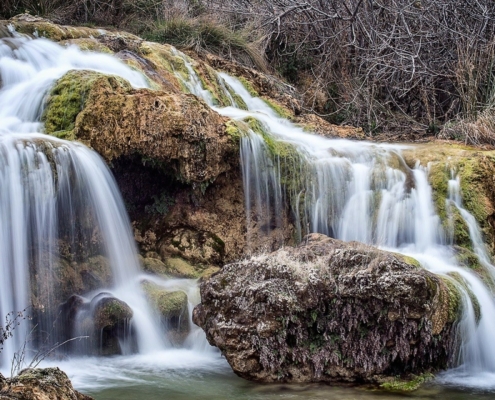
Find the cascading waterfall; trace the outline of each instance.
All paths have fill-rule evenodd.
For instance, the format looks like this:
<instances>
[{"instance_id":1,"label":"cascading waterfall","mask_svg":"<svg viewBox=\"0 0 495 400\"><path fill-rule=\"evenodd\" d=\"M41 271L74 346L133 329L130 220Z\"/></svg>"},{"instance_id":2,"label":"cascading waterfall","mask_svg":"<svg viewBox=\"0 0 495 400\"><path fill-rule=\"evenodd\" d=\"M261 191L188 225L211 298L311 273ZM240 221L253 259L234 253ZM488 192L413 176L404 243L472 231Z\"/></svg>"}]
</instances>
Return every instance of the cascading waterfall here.
<instances>
[{"instance_id":1,"label":"cascading waterfall","mask_svg":"<svg viewBox=\"0 0 495 400\"><path fill-rule=\"evenodd\" d=\"M286 195L292 211L299 241L308 232L323 233L345 241L358 241L414 257L426 268L451 280L461 290L464 307L463 317L459 324L461 345L456 375L447 375L446 381L453 379L458 383L460 373L464 383L482 373L495 373L495 345L491 337L495 332L495 305L492 293L478 275L459 265L453 247L453 225L445 229L434 205L431 185L428 181L429 168L417 163L414 169L409 169L400 152L408 146L376 144L326 138L309 134L280 116L264 100L252 96L240 81L224 73L219 73L217 78L232 106L216 107L210 93L206 93L187 58L182 56L191 75L184 85L193 93L201 97L218 112L235 120L248 122L253 118L260 123L257 129L248 129L241 141L241 157L247 217L267 222L258 226L277 226L273 222L269 224L270 215L277 215ZM448 210L457 209L469 229L473 249L493 283L495 271L482 239L481 231L473 216L462 205L459 178L454 175L449 183ZM267 137L277 145L290 146L292 153L278 154L267 144ZM231 97L231 92L240 97L247 107L239 108ZM290 172L290 182L284 181L284 176Z\"/></svg>"},{"instance_id":2,"label":"cascading waterfall","mask_svg":"<svg viewBox=\"0 0 495 400\"><path fill-rule=\"evenodd\" d=\"M29 40L14 33L14 37L0 39L0 182L2 190L0 194L0 304L0 316L23 310L37 299L29 299L33 287L38 293L47 288L40 286L41 281L49 285L50 281L56 279L62 237L72 253L83 253L91 246L96 246L108 258L113 277L113 286L106 291L125 302L133 309L133 324L137 337L137 344L140 352L156 351L164 346L164 339L140 288L138 278L140 271L136 248L123 202L113 177L99 155L81 144L64 141L42 134L41 116L43 101L54 82L70 70L83 69L121 76L135 87L146 87L147 83L144 77L114 58L106 55L81 52L75 45L65 48L44 39ZM24 322L16 328L14 337L6 341L0 361L11 360L26 339L29 328ZM44 304L37 304L38 324L37 329L56 336L52 326L54 315L43 315ZM47 300L52 295L48 287Z\"/></svg>"},{"instance_id":3,"label":"cascading waterfall","mask_svg":"<svg viewBox=\"0 0 495 400\"><path fill-rule=\"evenodd\" d=\"M213 96L202 85L187 57L177 52L182 57L189 72L189 81L177 74L188 90L200 97L221 114L245 123L247 133L241 140L241 157L248 221L254 215L265 232L282 225L278 211L288 202L292 211L299 241L307 232L320 232L344 240L356 240L415 257L427 268L452 279L463 292L464 315L459 324L462 341L458 372L472 376L481 372L495 373L495 348L490 337L495 331L495 307L491 291L474 273L459 266L452 248L454 234L444 227L434 207L427 166L408 167L400 154L404 146L385 145L330 139L309 134L280 116L260 98L253 97L238 80L222 73L218 74L218 80L232 106L216 107ZM75 47L64 48L43 39L31 40L20 37L0 39L0 133L0 271L0 315L25 308L30 302L33 271L44 271L42 278L53 278L56 274L61 237L75 248L80 243L100 247L112 266L114 285L104 291L131 305L140 353L154 351L167 345L144 298L139 282L142 278L129 223L118 190L110 173L99 156L81 144L63 141L43 134L40 118L44 98L56 80L72 69L87 69L123 77L135 87L147 87L144 77L110 56L81 52ZM473 216L463 207L459 179L454 172L450 181L447 208L452 214L456 209L469 228L473 249L491 280L495 283L495 269L483 244L480 230ZM198 301L196 282L188 280L165 280L145 276L163 287L178 288L189 295L189 318L193 305ZM1 355L3 360L11 359L27 335L27 327L21 324ZM203 347L205 338L197 339L201 332L195 328L185 343L189 348ZM41 322L42 329L48 329L53 315ZM268 138L275 147L283 146L283 154L266 144ZM237 98L242 99L243 105L239 107ZM102 238L92 244L94 236ZM290 171L290 183L286 177Z\"/></svg>"}]
</instances>

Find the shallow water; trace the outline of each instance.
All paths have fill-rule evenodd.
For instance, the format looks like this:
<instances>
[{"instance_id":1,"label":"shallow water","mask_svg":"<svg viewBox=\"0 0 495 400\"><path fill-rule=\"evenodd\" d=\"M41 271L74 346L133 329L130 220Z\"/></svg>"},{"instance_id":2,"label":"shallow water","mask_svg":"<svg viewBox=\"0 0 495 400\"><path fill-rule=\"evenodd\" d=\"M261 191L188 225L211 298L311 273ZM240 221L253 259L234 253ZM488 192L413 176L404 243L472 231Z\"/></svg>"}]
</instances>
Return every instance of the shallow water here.
<instances>
[{"instance_id":1,"label":"shallow water","mask_svg":"<svg viewBox=\"0 0 495 400\"><path fill-rule=\"evenodd\" d=\"M73 359L69 362L52 362L67 372L75 387L82 392L92 396L97 400L153 400L157 399L178 400L221 400L225 399L248 400L273 400L277 399L304 400L334 399L347 400L447 399L454 400L468 399L475 400L495 399L495 376L478 377L489 385L485 390L466 388L470 385L462 376L462 372L451 371L447 376L441 376L414 393L393 393L362 388L321 385L256 384L237 377L231 370L225 359L216 351L201 353L189 350L178 349L159 352L154 354L100 358L89 358ZM455 383L463 386L456 389ZM479 386L479 382L473 382L474 386ZM50 366L49 361L42 366ZM444 382L455 382L449 385Z\"/></svg>"}]
</instances>

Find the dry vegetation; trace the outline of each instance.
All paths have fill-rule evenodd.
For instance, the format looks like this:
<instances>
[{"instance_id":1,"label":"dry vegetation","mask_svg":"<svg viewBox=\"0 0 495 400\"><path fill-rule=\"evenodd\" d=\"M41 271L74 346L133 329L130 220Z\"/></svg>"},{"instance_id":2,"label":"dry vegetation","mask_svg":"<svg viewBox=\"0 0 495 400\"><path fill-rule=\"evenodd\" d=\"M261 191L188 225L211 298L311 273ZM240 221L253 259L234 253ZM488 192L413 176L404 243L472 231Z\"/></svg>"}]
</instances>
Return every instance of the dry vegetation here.
<instances>
[{"instance_id":1,"label":"dry vegetation","mask_svg":"<svg viewBox=\"0 0 495 400\"><path fill-rule=\"evenodd\" d=\"M306 108L326 117L331 122L362 126L371 135L386 131L415 131L421 134L436 134L476 144L495 144L492 119L495 102L494 84L495 72L495 2L487 0L187 0L3 0L0 6L0 16L8 17L25 11L50 17L62 23L87 23L101 25L112 25L130 30L147 38L171 43L179 47L213 52L251 66L263 66L263 59L267 60L272 68L303 91Z\"/></svg>"}]
</instances>

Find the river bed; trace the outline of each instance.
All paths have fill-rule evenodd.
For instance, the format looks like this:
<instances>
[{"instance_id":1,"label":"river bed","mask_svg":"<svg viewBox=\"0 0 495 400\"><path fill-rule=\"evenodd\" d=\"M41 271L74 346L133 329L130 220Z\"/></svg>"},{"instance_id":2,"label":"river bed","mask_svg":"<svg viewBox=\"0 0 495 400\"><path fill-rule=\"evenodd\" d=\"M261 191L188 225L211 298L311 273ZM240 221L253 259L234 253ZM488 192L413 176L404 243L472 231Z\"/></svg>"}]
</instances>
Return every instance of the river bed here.
<instances>
[{"instance_id":1,"label":"river bed","mask_svg":"<svg viewBox=\"0 0 495 400\"><path fill-rule=\"evenodd\" d=\"M276 400L311 400L328 399L351 400L443 399L456 400L486 400L495 398L495 376L479 376L475 379L467 380L458 373L452 372L441 375L436 381L427 384L417 391L410 393L393 393L356 387L346 387L319 385L256 384L237 377L231 370L225 359L216 352L201 353L196 351L182 349L165 351L151 354L102 358L83 358L60 362L47 362L42 366L57 365L67 373L78 390L93 397L97 400L153 400L157 399L178 400ZM460 383L463 387L454 387Z\"/></svg>"}]
</instances>

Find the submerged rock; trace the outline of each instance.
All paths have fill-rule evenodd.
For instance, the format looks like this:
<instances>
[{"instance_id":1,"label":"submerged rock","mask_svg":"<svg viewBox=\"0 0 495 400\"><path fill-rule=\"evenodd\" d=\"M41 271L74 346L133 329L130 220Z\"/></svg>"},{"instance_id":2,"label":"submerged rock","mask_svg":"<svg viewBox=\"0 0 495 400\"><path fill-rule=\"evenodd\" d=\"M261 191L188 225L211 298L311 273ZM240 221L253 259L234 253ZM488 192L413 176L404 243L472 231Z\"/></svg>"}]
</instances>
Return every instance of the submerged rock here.
<instances>
[{"instance_id":1,"label":"submerged rock","mask_svg":"<svg viewBox=\"0 0 495 400\"><path fill-rule=\"evenodd\" d=\"M270 254L227 265L223 269L201 284L201 304L195 308L193 319L206 333L209 342L220 349L235 372L246 379L264 382L284 381L289 382L384 382L387 377L408 374L419 374L448 367L456 351L455 326L461 307L458 290L439 277L421 268L414 260L358 243L346 243L316 234L311 234L300 247L282 249Z\"/></svg>"},{"instance_id":2,"label":"submerged rock","mask_svg":"<svg viewBox=\"0 0 495 400\"><path fill-rule=\"evenodd\" d=\"M92 398L76 391L73 387L71 382L66 374L58 368L54 368L36 369L31 368L21 371L15 378L5 379L0 373L0 400L14 399L23 400L92 400Z\"/></svg>"}]
</instances>

